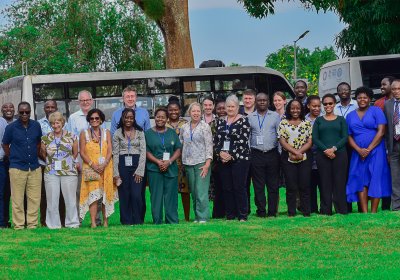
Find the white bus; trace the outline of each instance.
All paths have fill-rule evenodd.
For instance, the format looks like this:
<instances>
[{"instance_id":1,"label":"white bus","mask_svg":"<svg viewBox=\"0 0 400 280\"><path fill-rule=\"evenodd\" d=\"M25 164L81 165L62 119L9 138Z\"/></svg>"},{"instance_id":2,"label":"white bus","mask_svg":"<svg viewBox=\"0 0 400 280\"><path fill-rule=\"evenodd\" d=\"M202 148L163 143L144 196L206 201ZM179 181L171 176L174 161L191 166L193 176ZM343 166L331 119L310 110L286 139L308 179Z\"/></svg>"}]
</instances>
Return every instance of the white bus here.
<instances>
[{"instance_id":1,"label":"white bus","mask_svg":"<svg viewBox=\"0 0 400 280\"><path fill-rule=\"evenodd\" d=\"M352 57L340 59L325 64L321 67L319 79L319 96L321 97L327 93L337 94L337 85L342 82L350 83L352 91L361 86L366 86L373 89L376 98L378 98L381 93L380 89L381 85L381 80L386 76L400 77L400 54L394 54L392 55L382 55L374 56Z\"/></svg>"},{"instance_id":2,"label":"white bus","mask_svg":"<svg viewBox=\"0 0 400 280\"><path fill-rule=\"evenodd\" d=\"M22 101L28 101L33 108L31 118L39 119L44 116L43 104L48 100L56 100L60 111L67 117L80 108L77 99L80 90L89 90L93 95L95 107L100 109L105 113L106 123L110 123L112 114L116 109L122 106L122 89L129 85L134 86L138 92L137 106L146 108L152 117L156 107L167 105L169 96L174 95L179 98L185 111L189 104L195 101L201 101L204 96L209 95L215 98L222 97L234 93L241 97L241 92L246 89L252 89L265 92L272 98L272 94L278 90L285 92L289 96L294 96L293 88L280 72L264 67L251 66L247 67L228 67L185 69L118 72L83 73L71 74L41 75L33 75L21 76L9 79L0 84L0 103L11 102L16 106Z\"/></svg>"}]
</instances>

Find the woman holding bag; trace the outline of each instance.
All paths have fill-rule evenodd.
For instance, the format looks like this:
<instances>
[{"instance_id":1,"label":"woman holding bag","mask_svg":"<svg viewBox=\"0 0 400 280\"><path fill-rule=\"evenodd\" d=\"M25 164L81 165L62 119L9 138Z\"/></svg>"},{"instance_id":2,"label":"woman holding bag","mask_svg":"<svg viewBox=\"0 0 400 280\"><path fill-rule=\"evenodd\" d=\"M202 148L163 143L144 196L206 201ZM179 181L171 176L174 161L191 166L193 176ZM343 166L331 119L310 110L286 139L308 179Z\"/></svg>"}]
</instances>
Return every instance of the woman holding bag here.
<instances>
[{"instance_id":1,"label":"woman holding bag","mask_svg":"<svg viewBox=\"0 0 400 280\"><path fill-rule=\"evenodd\" d=\"M97 203L101 198L102 204L103 221L104 227L108 227L108 218L114 211L114 204L118 199L117 189L113 182L112 146L111 139L111 135L108 130L101 128L101 124L105 121L105 114L99 109L93 109L88 112L86 119L90 125L90 128L81 132L79 141L80 145L80 152L83 162L83 167L80 200L80 218L84 219L86 213L89 209L91 220L91 227L96 228Z\"/></svg>"}]
</instances>

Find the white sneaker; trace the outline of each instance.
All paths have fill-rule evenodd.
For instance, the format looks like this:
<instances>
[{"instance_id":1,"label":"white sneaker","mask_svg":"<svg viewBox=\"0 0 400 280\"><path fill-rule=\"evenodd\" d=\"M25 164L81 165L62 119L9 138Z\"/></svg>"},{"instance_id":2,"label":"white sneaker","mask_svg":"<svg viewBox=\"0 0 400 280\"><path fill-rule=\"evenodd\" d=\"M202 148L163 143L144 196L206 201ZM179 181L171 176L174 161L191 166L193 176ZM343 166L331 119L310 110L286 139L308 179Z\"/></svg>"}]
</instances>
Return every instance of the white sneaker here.
<instances>
[{"instance_id":1,"label":"white sneaker","mask_svg":"<svg viewBox=\"0 0 400 280\"><path fill-rule=\"evenodd\" d=\"M196 220L194 220L193 223L198 223L198 221Z\"/></svg>"},{"instance_id":2,"label":"white sneaker","mask_svg":"<svg viewBox=\"0 0 400 280\"><path fill-rule=\"evenodd\" d=\"M198 222L201 224L204 224L208 221L202 220Z\"/></svg>"}]
</instances>

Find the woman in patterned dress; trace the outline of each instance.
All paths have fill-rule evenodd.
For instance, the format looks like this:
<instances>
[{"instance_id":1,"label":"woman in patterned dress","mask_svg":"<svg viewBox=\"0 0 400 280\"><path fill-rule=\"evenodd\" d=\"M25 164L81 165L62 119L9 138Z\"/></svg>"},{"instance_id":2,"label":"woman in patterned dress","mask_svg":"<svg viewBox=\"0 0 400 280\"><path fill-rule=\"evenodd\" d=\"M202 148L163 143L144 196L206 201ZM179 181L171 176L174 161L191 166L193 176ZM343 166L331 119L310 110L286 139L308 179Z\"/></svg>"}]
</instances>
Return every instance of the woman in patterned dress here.
<instances>
[{"instance_id":1,"label":"woman in patterned dress","mask_svg":"<svg viewBox=\"0 0 400 280\"><path fill-rule=\"evenodd\" d=\"M311 137L312 133L312 127L310 122L305 120L305 114L303 105L298 100L291 100L286 108L286 119L282 120L279 126L278 135L279 141L283 148L281 155L282 165L285 176L286 188L286 199L288 207L288 216L296 216L296 195L298 191L300 195L300 207L304 216L310 216L310 179L312 165L311 156L311 151L312 141Z\"/></svg>"},{"instance_id":2,"label":"woman in patterned dress","mask_svg":"<svg viewBox=\"0 0 400 280\"><path fill-rule=\"evenodd\" d=\"M105 119L104 113L98 109L93 109L88 112L86 119L90 125L90 128L81 132L79 141L80 145L80 152L83 162L83 171L80 196L80 218L84 219L86 212L90 210L91 225L92 229L96 227L97 201L102 200L102 205L103 223L104 227L108 227L108 218L114 211L114 204L118 199L117 187L113 182L112 144L111 135L107 129L100 128ZM100 174L100 179L91 181L85 180L85 169L91 169Z\"/></svg>"},{"instance_id":3,"label":"woman in patterned dress","mask_svg":"<svg viewBox=\"0 0 400 280\"><path fill-rule=\"evenodd\" d=\"M182 163L181 158L178 158L176 162L178 166L178 190L181 195L181 199L184 212L185 220L189 222L190 216L190 193L185 169ZM168 119L166 125L166 127L170 128L174 130L179 137L180 131L183 125L187 123L187 119L181 118L181 106L177 97L173 96L168 99L169 102L167 107L168 113Z\"/></svg>"}]
</instances>

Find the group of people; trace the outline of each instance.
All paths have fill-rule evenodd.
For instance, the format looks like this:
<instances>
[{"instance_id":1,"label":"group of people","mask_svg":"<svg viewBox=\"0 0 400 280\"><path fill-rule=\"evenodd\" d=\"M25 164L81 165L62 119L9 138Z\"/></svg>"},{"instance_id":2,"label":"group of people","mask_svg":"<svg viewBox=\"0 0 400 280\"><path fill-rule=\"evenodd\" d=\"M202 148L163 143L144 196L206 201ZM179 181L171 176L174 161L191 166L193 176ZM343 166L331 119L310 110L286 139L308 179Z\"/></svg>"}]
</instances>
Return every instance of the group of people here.
<instances>
[{"instance_id":1,"label":"group of people","mask_svg":"<svg viewBox=\"0 0 400 280\"><path fill-rule=\"evenodd\" d=\"M137 91L129 85L122 93L124 106L113 113L110 131L104 127L105 115L101 110L92 108L93 100L90 92L84 90L79 93L80 110L72 114L67 121L57 109L57 102L49 99L44 105L45 117L37 121L31 120L31 105L25 101L18 104L18 118L14 119L14 106L10 103L3 104L0 120L0 204L0 227L9 227L9 201L11 192L12 220L15 229L36 228L40 211L40 223L48 228L79 227L86 214L90 213L91 227L108 226L108 218L114 211L114 203L119 200L121 225L143 224L146 210L145 189L149 185L152 217L155 224L178 223L178 193L180 193L185 219L189 222L191 203L194 211L194 222L205 223L212 217L246 222L250 211L250 186L253 182L256 215L260 217L273 217L278 216L279 188L285 185L288 216L295 216L298 210L305 216L315 213L332 215L334 207L336 213L345 214L352 211L352 202L358 202L359 212L368 212L368 200L371 199L371 212L376 212L381 198L383 210L400 209L400 81L388 76L382 80L382 97L371 107L372 90L363 86L355 91L355 100L351 99L350 85L342 83L337 86L338 104L334 94L327 94L321 98L307 95L307 84L299 80L294 86L296 98L287 103L284 92L275 92L272 99L275 110L270 110L269 98L267 94L249 89L243 92L243 108L234 94L216 102L208 96L200 103L190 103L186 118L181 117L181 103L177 97L171 97L167 107L155 110L155 126L151 127L148 111L136 106ZM212 214L209 205L210 197L214 201ZM320 207L317 202L318 188L320 195Z\"/></svg>"}]
</instances>

